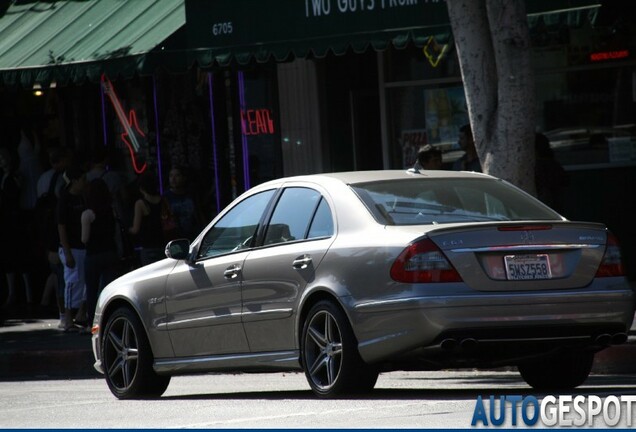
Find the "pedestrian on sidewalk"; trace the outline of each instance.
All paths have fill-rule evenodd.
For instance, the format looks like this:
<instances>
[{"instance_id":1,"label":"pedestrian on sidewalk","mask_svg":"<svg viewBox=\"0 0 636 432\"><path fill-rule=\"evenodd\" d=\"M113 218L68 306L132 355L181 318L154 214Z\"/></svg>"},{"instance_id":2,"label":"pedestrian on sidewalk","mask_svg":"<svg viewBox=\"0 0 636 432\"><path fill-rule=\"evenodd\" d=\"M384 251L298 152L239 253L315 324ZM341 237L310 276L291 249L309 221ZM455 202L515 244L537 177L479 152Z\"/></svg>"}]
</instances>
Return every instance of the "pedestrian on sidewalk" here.
<instances>
[{"instance_id":1,"label":"pedestrian on sidewalk","mask_svg":"<svg viewBox=\"0 0 636 432\"><path fill-rule=\"evenodd\" d=\"M140 264L144 266L157 261L165 257L164 249L165 245L161 219L162 208L164 201L159 192L158 186L158 182L154 174L150 172L145 172L139 178L139 186L140 198L135 202L134 209L133 224L129 229L129 233L136 237L136 242L140 249Z\"/></svg>"},{"instance_id":2,"label":"pedestrian on sidewalk","mask_svg":"<svg viewBox=\"0 0 636 432\"><path fill-rule=\"evenodd\" d=\"M64 268L59 255L59 237L56 217L59 198L66 184L63 178L64 171L71 166L73 153L67 148L55 147L49 150L49 158L50 168L42 174L38 180L37 187L38 197L35 212L37 234L46 258L50 273L46 279L43 300L50 290L54 289L60 319L59 328L64 328L65 314L64 289Z\"/></svg>"},{"instance_id":3,"label":"pedestrian on sidewalk","mask_svg":"<svg viewBox=\"0 0 636 432\"><path fill-rule=\"evenodd\" d=\"M81 214L86 209L84 195L86 188L85 174L80 168L69 168L64 172L63 177L66 185L60 196L57 208L57 219L60 244L59 249L59 255L64 267L64 285L65 312L64 331L78 330L74 323L74 318L82 319L80 311L84 306L86 298L85 279L85 263L86 249L81 240Z\"/></svg>"},{"instance_id":4,"label":"pedestrian on sidewalk","mask_svg":"<svg viewBox=\"0 0 636 432\"><path fill-rule=\"evenodd\" d=\"M170 206L170 210L176 221L177 228L173 237L165 240L172 240L176 238L188 238L191 242L197 237L204 224L204 218L202 214L201 207L198 197L192 187L190 180L189 173L191 170L184 166L173 166L169 173L169 187L164 196Z\"/></svg>"},{"instance_id":5,"label":"pedestrian on sidewalk","mask_svg":"<svg viewBox=\"0 0 636 432\"><path fill-rule=\"evenodd\" d=\"M86 203L87 205L81 216L81 239L86 248L85 274L86 292L86 325L79 331L89 333L93 321L95 309L99 292L116 277L119 260L115 239L116 233L115 215L112 203L112 198L106 183L102 178L96 178L89 183Z\"/></svg>"},{"instance_id":6,"label":"pedestrian on sidewalk","mask_svg":"<svg viewBox=\"0 0 636 432\"><path fill-rule=\"evenodd\" d=\"M30 275L24 259L26 245L19 246L24 236L23 230L27 228L22 223L20 211L20 197L21 183L18 171L17 154L12 153L9 149L2 147L0 151L0 236L4 246L0 248L0 270L4 275L8 289L8 293L4 308L10 309L15 307L18 302L18 286L24 286L27 309L33 306L34 298Z\"/></svg>"}]
</instances>

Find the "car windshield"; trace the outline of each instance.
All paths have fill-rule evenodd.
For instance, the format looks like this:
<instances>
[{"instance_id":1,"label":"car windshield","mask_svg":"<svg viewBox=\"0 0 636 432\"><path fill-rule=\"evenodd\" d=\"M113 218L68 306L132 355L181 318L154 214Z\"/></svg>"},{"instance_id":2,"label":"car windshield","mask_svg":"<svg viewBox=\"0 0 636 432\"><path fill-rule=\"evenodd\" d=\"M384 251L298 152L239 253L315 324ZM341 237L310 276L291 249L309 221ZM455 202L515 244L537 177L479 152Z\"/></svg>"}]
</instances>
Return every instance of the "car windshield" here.
<instances>
[{"instance_id":1,"label":"car windshield","mask_svg":"<svg viewBox=\"0 0 636 432\"><path fill-rule=\"evenodd\" d=\"M350 185L379 223L390 225L408 225L490 221L539 220L562 220L558 214L537 200L523 193L506 182L488 178L447 178L441 179L424 178L417 179L382 181Z\"/></svg>"}]
</instances>

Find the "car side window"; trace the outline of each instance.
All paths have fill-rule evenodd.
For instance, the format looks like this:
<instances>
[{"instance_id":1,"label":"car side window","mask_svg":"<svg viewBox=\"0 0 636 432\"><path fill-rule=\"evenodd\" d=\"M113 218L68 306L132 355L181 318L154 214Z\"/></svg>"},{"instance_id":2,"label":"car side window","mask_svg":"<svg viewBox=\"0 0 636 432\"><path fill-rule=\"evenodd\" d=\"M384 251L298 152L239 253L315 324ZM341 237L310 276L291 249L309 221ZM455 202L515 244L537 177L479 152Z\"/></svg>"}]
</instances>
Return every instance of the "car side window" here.
<instances>
[{"instance_id":1,"label":"car side window","mask_svg":"<svg viewBox=\"0 0 636 432\"><path fill-rule=\"evenodd\" d=\"M275 208L264 238L264 245L268 245L282 243L290 241L304 239L313 216L321 199L320 193L313 189L297 187L291 187L284 190Z\"/></svg>"},{"instance_id":2,"label":"car side window","mask_svg":"<svg viewBox=\"0 0 636 432\"><path fill-rule=\"evenodd\" d=\"M334 232L334 224L330 208L325 199L322 198L314 216L311 224L307 238L315 238L332 236Z\"/></svg>"},{"instance_id":3,"label":"car side window","mask_svg":"<svg viewBox=\"0 0 636 432\"><path fill-rule=\"evenodd\" d=\"M269 190L249 197L237 204L230 210L207 232L203 238L199 249L198 258L207 258L243 249L248 247L258 227L258 225L268 204L276 190Z\"/></svg>"}]
</instances>

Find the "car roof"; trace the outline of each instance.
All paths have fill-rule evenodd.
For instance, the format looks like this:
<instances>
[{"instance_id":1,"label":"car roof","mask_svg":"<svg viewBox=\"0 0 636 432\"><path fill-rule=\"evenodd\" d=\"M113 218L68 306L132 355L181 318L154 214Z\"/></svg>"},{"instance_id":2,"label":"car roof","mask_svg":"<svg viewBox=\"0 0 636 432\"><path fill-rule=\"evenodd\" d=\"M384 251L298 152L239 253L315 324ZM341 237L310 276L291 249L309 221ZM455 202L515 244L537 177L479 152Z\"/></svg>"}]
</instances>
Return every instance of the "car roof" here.
<instances>
[{"instance_id":1,"label":"car roof","mask_svg":"<svg viewBox=\"0 0 636 432\"><path fill-rule=\"evenodd\" d=\"M368 171L360 171L338 172L306 175L282 178L266 183L267 184L277 184L289 182L303 181L320 183L329 182L335 180L347 184L353 184L380 181L419 178L473 178L477 177L484 178L491 178L490 176L481 173L458 171L434 170L422 170L418 171L412 170L372 170Z\"/></svg>"}]
</instances>

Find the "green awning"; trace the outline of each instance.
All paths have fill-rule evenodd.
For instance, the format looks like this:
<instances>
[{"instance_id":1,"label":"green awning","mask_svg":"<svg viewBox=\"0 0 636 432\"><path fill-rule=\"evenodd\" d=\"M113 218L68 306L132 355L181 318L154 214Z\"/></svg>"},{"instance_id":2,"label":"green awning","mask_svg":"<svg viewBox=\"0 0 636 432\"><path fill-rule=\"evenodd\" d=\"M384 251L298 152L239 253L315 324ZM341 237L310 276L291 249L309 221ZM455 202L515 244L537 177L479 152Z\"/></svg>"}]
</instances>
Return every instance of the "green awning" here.
<instances>
[{"instance_id":1,"label":"green awning","mask_svg":"<svg viewBox=\"0 0 636 432\"><path fill-rule=\"evenodd\" d=\"M185 0L51 0L45 1L17 0L0 2L0 85L19 85L29 87L36 83L46 85L54 81L61 84L89 80L97 81L103 72L112 78L119 76L130 77L136 73L149 73L167 61L162 54L164 41L185 25Z\"/></svg>"},{"instance_id":2,"label":"green awning","mask_svg":"<svg viewBox=\"0 0 636 432\"><path fill-rule=\"evenodd\" d=\"M0 0L0 85L31 87L35 83L46 85L54 81L60 84L89 80L97 81L103 72L113 78L153 73L159 67L181 71L196 62L202 67L225 66L231 63L246 64L253 60L260 62L310 56L321 58L331 52L338 55L351 51L359 53L368 49L383 50L391 46L402 48L411 43L423 47L431 36L436 36L436 42L447 43L450 37L446 3L439 0L42 0ZM567 10L595 3L590 0L526 0L528 14Z\"/></svg>"},{"instance_id":3,"label":"green awning","mask_svg":"<svg viewBox=\"0 0 636 432\"><path fill-rule=\"evenodd\" d=\"M402 0L217 0L186 0L187 33L190 61L196 61L202 68L217 65L225 66L234 61L244 65L254 59L259 62L265 62L271 59L282 61L292 56L300 58L310 56L321 58L331 52L340 56L349 50L359 53L368 49L383 50L390 45L403 49L410 41L422 47L431 35L437 35L448 40L449 30L446 4L442 1Z\"/></svg>"},{"instance_id":4,"label":"green awning","mask_svg":"<svg viewBox=\"0 0 636 432\"><path fill-rule=\"evenodd\" d=\"M321 58L331 52L339 56L349 50L359 53L371 48L378 51L390 47L403 48L410 42L418 46L424 46L433 35L438 43L448 43L451 35L446 1L440 0L202 0L186 0L187 34L189 50L188 57L190 62L196 62L202 67L225 66L234 61L242 65L254 60L264 62L274 59L280 61L295 57L300 58L310 56ZM526 9L529 14L539 14L574 11L593 5L598 6L598 0L526 0Z\"/></svg>"}]
</instances>

